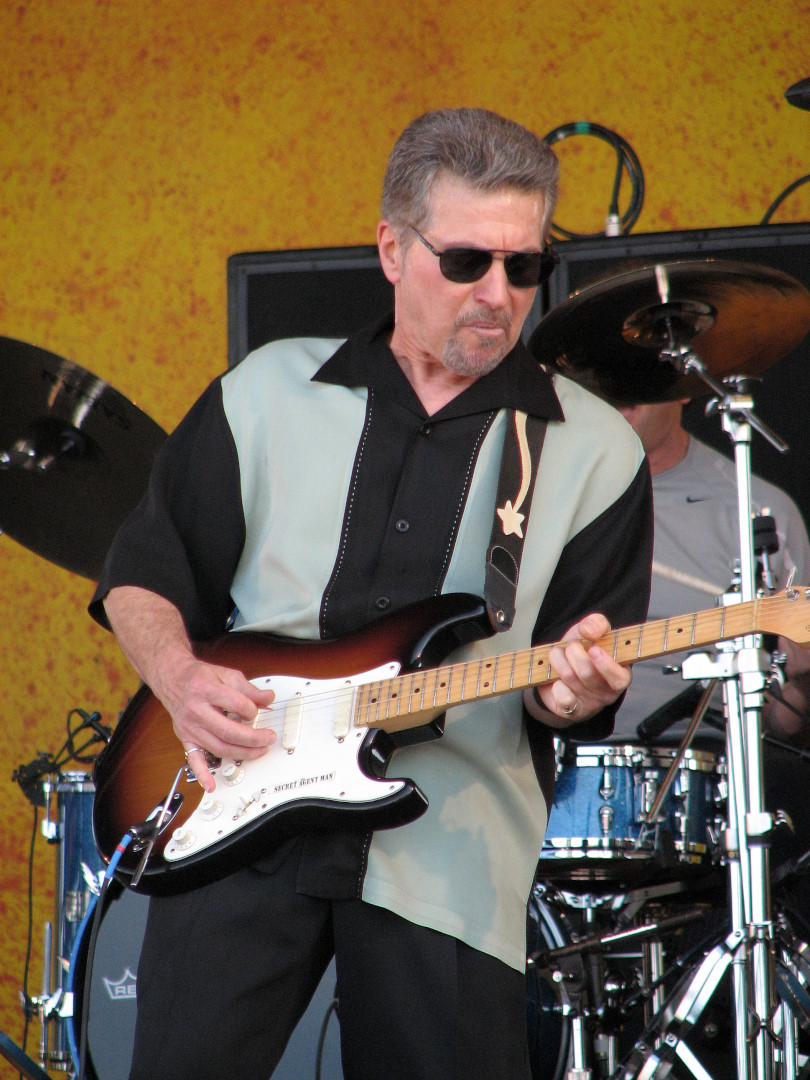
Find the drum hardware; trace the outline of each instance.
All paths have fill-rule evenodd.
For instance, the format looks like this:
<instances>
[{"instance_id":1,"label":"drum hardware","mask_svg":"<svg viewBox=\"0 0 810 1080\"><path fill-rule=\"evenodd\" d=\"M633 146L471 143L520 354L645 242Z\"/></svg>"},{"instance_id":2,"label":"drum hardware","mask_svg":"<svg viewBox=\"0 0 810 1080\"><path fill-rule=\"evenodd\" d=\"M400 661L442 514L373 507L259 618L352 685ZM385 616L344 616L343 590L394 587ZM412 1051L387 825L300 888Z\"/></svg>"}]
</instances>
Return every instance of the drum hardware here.
<instances>
[{"instance_id":1,"label":"drum hardware","mask_svg":"<svg viewBox=\"0 0 810 1080\"><path fill-rule=\"evenodd\" d=\"M598 934L578 940L572 944L541 951L530 957L535 963L540 962L544 964L574 956L590 953L607 952L613 945L624 944L658 934L704 918L704 910L696 908L669 916L654 919L639 925L616 931Z\"/></svg>"},{"instance_id":2,"label":"drum hardware","mask_svg":"<svg viewBox=\"0 0 810 1080\"><path fill-rule=\"evenodd\" d=\"M616 926L626 926L631 924L642 907L649 902L661 901L666 897L674 897L693 888L688 881L676 880L645 886L638 886L626 891L593 893L588 891L572 891L559 886L549 881L539 881L535 887L535 892L544 897L556 908L569 908L592 912L601 909L608 911ZM593 922L593 914L588 914L585 919L589 924Z\"/></svg>"},{"instance_id":3,"label":"drum hardware","mask_svg":"<svg viewBox=\"0 0 810 1080\"><path fill-rule=\"evenodd\" d=\"M0 1032L0 1055L13 1066L27 1080L50 1080L48 1074L41 1069L32 1059L28 1057L22 1049L2 1032Z\"/></svg>"},{"instance_id":4,"label":"drum hardware","mask_svg":"<svg viewBox=\"0 0 810 1080\"><path fill-rule=\"evenodd\" d=\"M559 989L561 1013L571 1025L571 1047L572 1063L567 1074L568 1080L590 1080L591 1071L586 1065L588 1053L587 1026L595 1028L591 1043L599 1068L599 1076L611 1076L617 1065L618 1037L625 1008L621 999L628 989L626 981L607 977L603 961L619 947L640 942L648 956L657 955L662 962L661 935L703 918L704 910L690 909L676 914L650 917L645 923L617 931L593 934L575 941L571 944L537 950L529 958L529 962L540 969L549 971L553 982ZM662 970L643 992L655 1002L664 978Z\"/></svg>"},{"instance_id":5,"label":"drum hardware","mask_svg":"<svg viewBox=\"0 0 810 1080\"><path fill-rule=\"evenodd\" d=\"M48 560L94 581L98 580L106 553L118 528L146 490L153 461L167 434L123 395L79 365L27 343L0 337L0 530Z\"/></svg>"},{"instance_id":6,"label":"drum hardware","mask_svg":"<svg viewBox=\"0 0 810 1080\"><path fill-rule=\"evenodd\" d=\"M669 1003L652 1018L624 1062L617 1080L657 1080L667 1076L677 1057L697 1080L704 1080L710 1075L684 1040L697 1024L725 974L731 968L739 951L745 947L743 932L738 930L726 935L711 948L696 967L687 959L687 969ZM810 1030L810 994L808 990L808 946L797 939L785 921L780 916L777 937L779 946L775 982L778 999L766 1035L771 1041L781 1077L795 1077L798 1058L797 1026ZM754 1028L752 1038L759 1033Z\"/></svg>"}]
</instances>

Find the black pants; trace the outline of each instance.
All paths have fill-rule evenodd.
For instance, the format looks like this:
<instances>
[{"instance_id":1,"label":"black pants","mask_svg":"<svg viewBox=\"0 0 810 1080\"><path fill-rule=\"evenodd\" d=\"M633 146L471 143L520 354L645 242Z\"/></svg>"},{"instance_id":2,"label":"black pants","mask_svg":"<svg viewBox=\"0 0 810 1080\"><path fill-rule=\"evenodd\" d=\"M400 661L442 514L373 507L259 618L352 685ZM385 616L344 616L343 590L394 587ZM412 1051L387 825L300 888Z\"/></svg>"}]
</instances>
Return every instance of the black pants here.
<instances>
[{"instance_id":1,"label":"black pants","mask_svg":"<svg viewBox=\"0 0 810 1080\"><path fill-rule=\"evenodd\" d=\"M296 893L297 847L270 874L251 867L213 885L180 896L152 899L138 974L138 1018L131 1080L268 1080L334 953L336 959L343 1070L348 1080L528 1080L525 975L441 933L412 924L387 911L356 900L325 901Z\"/></svg>"}]
</instances>

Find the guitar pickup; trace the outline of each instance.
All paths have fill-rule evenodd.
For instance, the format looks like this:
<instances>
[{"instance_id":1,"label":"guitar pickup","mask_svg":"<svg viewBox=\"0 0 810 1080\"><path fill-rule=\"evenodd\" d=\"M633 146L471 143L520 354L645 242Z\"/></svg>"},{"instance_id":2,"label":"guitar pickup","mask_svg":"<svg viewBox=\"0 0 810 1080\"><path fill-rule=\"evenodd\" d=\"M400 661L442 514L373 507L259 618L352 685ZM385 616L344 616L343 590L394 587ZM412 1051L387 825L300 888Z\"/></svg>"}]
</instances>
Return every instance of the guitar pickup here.
<instances>
[{"instance_id":1,"label":"guitar pickup","mask_svg":"<svg viewBox=\"0 0 810 1080\"><path fill-rule=\"evenodd\" d=\"M300 742L304 710L304 702L303 695L299 692L286 701L283 733L281 742L282 746L289 754L296 749Z\"/></svg>"},{"instance_id":2,"label":"guitar pickup","mask_svg":"<svg viewBox=\"0 0 810 1080\"><path fill-rule=\"evenodd\" d=\"M351 720L354 706L355 692L350 684L335 694L335 705L333 721L333 734L336 739L342 740L347 737L351 729Z\"/></svg>"}]
</instances>

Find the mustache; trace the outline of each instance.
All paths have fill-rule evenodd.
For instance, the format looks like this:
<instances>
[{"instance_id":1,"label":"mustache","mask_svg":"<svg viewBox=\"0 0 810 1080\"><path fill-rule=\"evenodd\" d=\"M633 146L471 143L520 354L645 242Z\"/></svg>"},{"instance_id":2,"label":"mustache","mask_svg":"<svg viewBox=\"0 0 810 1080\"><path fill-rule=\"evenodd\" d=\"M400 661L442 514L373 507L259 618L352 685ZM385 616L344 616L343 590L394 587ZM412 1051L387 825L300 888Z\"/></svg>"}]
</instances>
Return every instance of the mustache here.
<instances>
[{"instance_id":1,"label":"mustache","mask_svg":"<svg viewBox=\"0 0 810 1080\"><path fill-rule=\"evenodd\" d=\"M494 323L498 327L508 332L511 328L513 320L510 312L504 311L495 311L486 307L481 307L471 312L466 312L455 321L455 328L457 329L483 321Z\"/></svg>"}]
</instances>

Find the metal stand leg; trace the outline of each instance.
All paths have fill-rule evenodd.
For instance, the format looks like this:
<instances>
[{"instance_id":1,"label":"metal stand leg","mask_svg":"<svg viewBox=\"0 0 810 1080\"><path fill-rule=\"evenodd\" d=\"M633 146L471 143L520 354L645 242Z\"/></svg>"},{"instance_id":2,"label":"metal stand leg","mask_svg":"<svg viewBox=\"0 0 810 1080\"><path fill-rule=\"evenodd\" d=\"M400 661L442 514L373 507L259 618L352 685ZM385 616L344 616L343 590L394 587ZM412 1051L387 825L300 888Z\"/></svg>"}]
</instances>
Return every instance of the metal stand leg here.
<instances>
[{"instance_id":1,"label":"metal stand leg","mask_svg":"<svg viewBox=\"0 0 810 1080\"><path fill-rule=\"evenodd\" d=\"M4 1033L0 1032L0 1054L29 1080L50 1080L49 1075L31 1059L11 1040Z\"/></svg>"}]
</instances>

